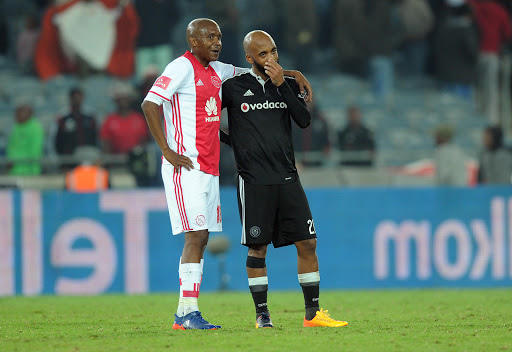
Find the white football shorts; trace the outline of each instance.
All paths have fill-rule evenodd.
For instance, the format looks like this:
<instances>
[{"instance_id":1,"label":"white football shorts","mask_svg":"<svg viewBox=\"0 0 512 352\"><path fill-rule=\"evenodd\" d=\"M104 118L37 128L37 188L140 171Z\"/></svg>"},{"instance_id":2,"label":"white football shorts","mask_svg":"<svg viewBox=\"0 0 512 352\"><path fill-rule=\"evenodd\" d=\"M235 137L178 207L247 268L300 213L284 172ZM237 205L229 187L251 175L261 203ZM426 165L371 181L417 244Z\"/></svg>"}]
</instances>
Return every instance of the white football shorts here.
<instances>
[{"instance_id":1,"label":"white football shorts","mask_svg":"<svg viewBox=\"0 0 512 352\"><path fill-rule=\"evenodd\" d=\"M220 204L219 183L219 176L211 175L195 169L189 171L182 167L177 172L171 164L164 164L162 166L162 176L166 195L173 235L182 233L207 229L210 232L218 232L222 231L222 217Z\"/></svg>"}]
</instances>

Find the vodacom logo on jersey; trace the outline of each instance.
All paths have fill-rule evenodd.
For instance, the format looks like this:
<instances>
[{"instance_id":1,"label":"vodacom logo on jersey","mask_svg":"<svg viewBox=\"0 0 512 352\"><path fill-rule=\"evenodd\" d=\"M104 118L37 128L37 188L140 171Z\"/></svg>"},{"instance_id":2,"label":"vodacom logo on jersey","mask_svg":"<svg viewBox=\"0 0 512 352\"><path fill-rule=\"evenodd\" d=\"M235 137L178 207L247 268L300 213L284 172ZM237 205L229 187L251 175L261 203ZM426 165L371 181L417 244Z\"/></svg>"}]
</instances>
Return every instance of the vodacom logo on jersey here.
<instances>
[{"instance_id":1,"label":"vodacom logo on jersey","mask_svg":"<svg viewBox=\"0 0 512 352\"><path fill-rule=\"evenodd\" d=\"M206 118L206 122L213 122L218 121L221 119L220 118L217 114L218 112L216 100L214 97L210 97L210 99L206 101L205 110L207 114Z\"/></svg>"},{"instance_id":2,"label":"vodacom logo on jersey","mask_svg":"<svg viewBox=\"0 0 512 352\"><path fill-rule=\"evenodd\" d=\"M268 102L268 100L264 103L258 103L254 104L244 103L241 104L241 108L242 112L246 113L250 110L272 109L287 108L287 104L283 102Z\"/></svg>"}]
</instances>

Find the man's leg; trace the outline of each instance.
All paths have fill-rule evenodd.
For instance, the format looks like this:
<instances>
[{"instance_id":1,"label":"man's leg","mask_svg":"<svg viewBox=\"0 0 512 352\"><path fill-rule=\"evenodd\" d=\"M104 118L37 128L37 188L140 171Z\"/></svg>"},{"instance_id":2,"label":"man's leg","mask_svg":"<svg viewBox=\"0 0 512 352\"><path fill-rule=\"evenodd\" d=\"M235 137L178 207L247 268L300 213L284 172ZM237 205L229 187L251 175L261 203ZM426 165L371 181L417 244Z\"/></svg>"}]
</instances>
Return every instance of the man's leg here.
<instances>
[{"instance_id":1,"label":"man's leg","mask_svg":"<svg viewBox=\"0 0 512 352\"><path fill-rule=\"evenodd\" d=\"M306 312L305 313L304 326L319 326L340 327L349 324L343 321L337 321L329 317L328 313L319 308L319 286L320 278L317 254L316 253L316 246L317 240L316 238L299 241L294 243L297 249L298 261L298 279L303 291Z\"/></svg>"},{"instance_id":2,"label":"man's leg","mask_svg":"<svg viewBox=\"0 0 512 352\"><path fill-rule=\"evenodd\" d=\"M185 242L179 266L180 288L180 295L179 304L175 320L173 325L173 329L198 329L213 330L221 327L211 324L202 318L201 314L198 307L198 299L200 287L202 279L203 265L203 257L209 235L208 230L198 230L200 231L189 232L185 233Z\"/></svg>"},{"instance_id":3,"label":"man's leg","mask_svg":"<svg viewBox=\"0 0 512 352\"><path fill-rule=\"evenodd\" d=\"M202 260L205 248L208 241L209 234L207 230L202 230L198 231L190 232L185 233L185 242L180 261L179 271L180 281L180 297L177 315L180 316L184 316L193 311L199 311L198 306L198 299L199 291L202 275Z\"/></svg>"},{"instance_id":4,"label":"man's leg","mask_svg":"<svg viewBox=\"0 0 512 352\"><path fill-rule=\"evenodd\" d=\"M250 291L252 295L255 306L257 319L256 328L273 327L272 323L270 319L267 304L268 283L267 272L265 261L267 249L267 244L256 244L249 247L246 267Z\"/></svg>"},{"instance_id":5,"label":"man's leg","mask_svg":"<svg viewBox=\"0 0 512 352\"><path fill-rule=\"evenodd\" d=\"M297 253L298 279L303 291L306 310L306 319L309 320L313 319L319 309L319 285L320 279L318 261L316 250L316 246L317 240L315 239L302 240L304 241L294 242L297 249Z\"/></svg>"}]
</instances>

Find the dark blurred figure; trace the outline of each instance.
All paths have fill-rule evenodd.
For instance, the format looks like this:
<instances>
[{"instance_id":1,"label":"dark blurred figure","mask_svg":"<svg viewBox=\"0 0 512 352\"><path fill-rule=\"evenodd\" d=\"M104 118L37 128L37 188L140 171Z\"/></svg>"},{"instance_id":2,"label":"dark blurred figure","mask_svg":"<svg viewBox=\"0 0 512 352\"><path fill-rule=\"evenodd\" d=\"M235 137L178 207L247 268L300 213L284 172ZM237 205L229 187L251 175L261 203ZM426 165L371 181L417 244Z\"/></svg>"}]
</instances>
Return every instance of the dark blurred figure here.
<instances>
[{"instance_id":1,"label":"dark blurred figure","mask_svg":"<svg viewBox=\"0 0 512 352\"><path fill-rule=\"evenodd\" d=\"M292 123L292 134L294 149L297 155L298 162L305 167L314 167L323 165L330 151L329 132L328 124L323 114L314 102L308 104L309 109L311 116L311 124L307 128L303 129ZM316 155L312 156L308 156L308 152L315 152Z\"/></svg>"},{"instance_id":2,"label":"dark blurred figure","mask_svg":"<svg viewBox=\"0 0 512 352\"><path fill-rule=\"evenodd\" d=\"M281 1L269 0L259 0L256 7L253 1L246 0L241 2L241 12L247 16L242 16L241 20L243 23L243 29L242 33L244 34L256 29L262 30L271 34L277 46L283 45L283 24L282 22L285 15L282 10L282 5ZM221 26L221 31L224 31L223 27ZM245 67L245 59L243 60Z\"/></svg>"},{"instance_id":3,"label":"dark blurred figure","mask_svg":"<svg viewBox=\"0 0 512 352\"><path fill-rule=\"evenodd\" d=\"M397 29L399 33L400 49L403 58L401 65L403 73L409 76L422 76L426 71L428 52L428 47L427 36L434 26L434 15L429 4L426 0L395 0L394 10Z\"/></svg>"},{"instance_id":4,"label":"dark blurred figure","mask_svg":"<svg viewBox=\"0 0 512 352\"><path fill-rule=\"evenodd\" d=\"M503 132L501 128L497 126L489 126L484 130L483 141L484 148L479 161L478 183L483 184L511 184L512 166L512 155L503 145Z\"/></svg>"},{"instance_id":5,"label":"dark blurred figure","mask_svg":"<svg viewBox=\"0 0 512 352\"><path fill-rule=\"evenodd\" d=\"M136 63L136 75L140 80L148 66L156 66L159 72L163 72L168 63L174 59L174 52L171 43L171 39L174 28L181 18L181 9L177 0L135 0L135 8L139 17L141 28L137 40Z\"/></svg>"},{"instance_id":6,"label":"dark blurred figure","mask_svg":"<svg viewBox=\"0 0 512 352\"><path fill-rule=\"evenodd\" d=\"M394 69L391 57L397 45L396 29L393 24L392 17L393 0L335 0L332 13L333 17L333 41L336 51L337 59L342 71L352 74L363 75L370 73L373 90L376 98L380 100L388 100L393 92L394 80Z\"/></svg>"},{"instance_id":7,"label":"dark blurred figure","mask_svg":"<svg viewBox=\"0 0 512 352\"><path fill-rule=\"evenodd\" d=\"M21 72L25 74L35 74L34 57L36 47L40 32L39 29L39 21L35 15L26 15L24 26L18 36L16 46L16 57L18 66Z\"/></svg>"},{"instance_id":8,"label":"dark blurred figure","mask_svg":"<svg viewBox=\"0 0 512 352\"><path fill-rule=\"evenodd\" d=\"M500 53L504 46L509 42L512 37L512 28L509 15L505 9L499 4L492 0L469 0L470 5L473 7L473 11L480 33L480 52L478 60L478 82L477 87L479 107L482 112L486 115L491 124L499 124L499 89Z\"/></svg>"},{"instance_id":9,"label":"dark blurred figure","mask_svg":"<svg viewBox=\"0 0 512 352\"><path fill-rule=\"evenodd\" d=\"M6 154L9 161L8 169L10 175L37 175L41 173L41 166L38 160L42 157L44 146L44 131L41 124L33 115L33 109L28 100L16 103L15 118L15 124L8 138Z\"/></svg>"},{"instance_id":10,"label":"dark blurred figure","mask_svg":"<svg viewBox=\"0 0 512 352\"><path fill-rule=\"evenodd\" d=\"M438 126L435 132L435 141L436 147L434 155L434 159L436 168L436 184L442 186L463 186L467 185L467 175L465 163L467 159L461 148L453 143L454 131L450 126Z\"/></svg>"},{"instance_id":11,"label":"dark blurred figure","mask_svg":"<svg viewBox=\"0 0 512 352\"><path fill-rule=\"evenodd\" d=\"M207 16L217 22L222 32L222 49L219 60L231 63L236 66L240 66L242 64L240 55L241 51L240 44L241 42L239 33L240 31L240 14L236 0L218 0L214 1L206 1L205 4Z\"/></svg>"},{"instance_id":12,"label":"dark blurred figure","mask_svg":"<svg viewBox=\"0 0 512 352\"><path fill-rule=\"evenodd\" d=\"M375 144L373 134L361 121L362 118L360 109L356 106L350 106L347 110L347 125L338 133L338 144L339 148L342 153L341 165L358 166L369 166L373 165L375 156Z\"/></svg>"},{"instance_id":13,"label":"dark blurred figure","mask_svg":"<svg viewBox=\"0 0 512 352\"><path fill-rule=\"evenodd\" d=\"M113 93L113 98L117 109L106 117L101 127L100 134L103 152L107 153L122 154L127 154L135 147L146 143L149 137L149 133L146 121L143 115L139 112L133 109L134 90L129 83L119 82L114 86Z\"/></svg>"},{"instance_id":14,"label":"dark blurred figure","mask_svg":"<svg viewBox=\"0 0 512 352\"><path fill-rule=\"evenodd\" d=\"M455 93L465 98L471 97L471 86L476 83L476 78L479 44L479 35L477 26L473 19L471 8L463 0L446 0L447 6L438 21L438 26L434 36L433 52L435 72L437 79L442 82L445 90Z\"/></svg>"},{"instance_id":15,"label":"dark blurred figure","mask_svg":"<svg viewBox=\"0 0 512 352\"><path fill-rule=\"evenodd\" d=\"M318 19L317 12L314 0L283 0L283 9L285 14L291 14L284 17L284 48L291 56L294 61L291 65L296 69L301 71L310 72L313 68L313 54L316 51L315 46L318 41Z\"/></svg>"},{"instance_id":16,"label":"dark blurred figure","mask_svg":"<svg viewBox=\"0 0 512 352\"><path fill-rule=\"evenodd\" d=\"M55 142L55 149L58 155L70 155L74 154L75 150L78 146L97 146L98 142L97 137L97 128L95 118L90 114L84 113L83 106L84 94L81 88L75 87L69 91L70 105L70 113L59 118L57 123L58 127Z\"/></svg>"},{"instance_id":17,"label":"dark blurred figure","mask_svg":"<svg viewBox=\"0 0 512 352\"><path fill-rule=\"evenodd\" d=\"M156 187L162 184L162 180L160 170L161 162L160 158L161 154L160 150L155 143L143 143L133 148L128 155L128 167L135 179L138 187Z\"/></svg>"},{"instance_id":18,"label":"dark blurred figure","mask_svg":"<svg viewBox=\"0 0 512 352\"><path fill-rule=\"evenodd\" d=\"M0 57L2 56L6 56L8 51L8 36L7 25L3 17L0 17Z\"/></svg>"}]
</instances>

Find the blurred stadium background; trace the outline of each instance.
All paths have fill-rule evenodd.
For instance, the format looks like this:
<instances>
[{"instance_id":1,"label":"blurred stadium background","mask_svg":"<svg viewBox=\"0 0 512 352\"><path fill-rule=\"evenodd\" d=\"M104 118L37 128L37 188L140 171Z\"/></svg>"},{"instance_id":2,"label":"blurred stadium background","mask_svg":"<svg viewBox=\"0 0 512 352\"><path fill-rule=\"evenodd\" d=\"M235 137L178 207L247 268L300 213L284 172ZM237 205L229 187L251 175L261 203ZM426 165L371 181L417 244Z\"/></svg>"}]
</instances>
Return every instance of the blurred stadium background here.
<instances>
[{"instance_id":1,"label":"blurred stadium background","mask_svg":"<svg viewBox=\"0 0 512 352\"><path fill-rule=\"evenodd\" d=\"M240 42L247 31L261 27L275 37L280 53L280 62L285 68L302 70L314 88L315 118L326 123L296 133L298 169L309 198L319 239L318 251L324 288L494 287L512 285L512 194L509 169L507 183L479 185L477 176L483 151L483 131L489 124L501 127L506 145L511 139L509 35L504 35L499 50L499 75L494 116L480 108L477 91L479 45L470 53L474 70L464 82L445 82L436 63L445 60L436 48L440 28L450 7L468 6L469 11L478 11L479 1L406 0L214 1L203 0L147 1L56 1L1 0L0 5L0 229L0 296L23 295L177 292L177 264L183 237L172 238L158 167L159 156L154 144L143 140L130 151L115 153L106 147L102 136L94 146L101 150L101 163L109 174L109 190L84 194L66 190L66 173L82 161L79 153L58 153L55 145L59 119L69 111L69 91L77 87L84 92L84 107L94 118L99 133L108 115L116 110L116 87L129 87L134 111L138 111L146 90L161 70L158 60L140 63L143 48L164 49L168 62L186 51L185 26L194 17L209 17L218 21L225 37L221 60L246 67ZM224 254L207 253L203 290L246 290L244 249L238 247L240 228L234 185L235 169L231 151L223 146L221 160L222 205L224 232L232 247ZM66 35L56 16L66 19L66 10L87 11L92 2L104 9L89 8L102 19L108 8L118 13L110 34L117 40L130 41L120 57L114 57L119 47L113 40L107 59L100 65L90 52L80 54L82 43L98 51L91 27L72 28ZM45 134L41 151L22 160L9 157L10 132L16 128L16 108L29 105ZM463 151L464 158L463 185L438 182L434 160L438 148L433 135L447 128L454 137L452 143ZM269 275L272 289L297 289L293 247L269 253ZM347 109L354 105L360 110L362 122L371 133L375 146L356 147L339 136L347 121ZM41 169L22 174L12 172L15 161L41 165ZM482 28L476 14L466 16L483 39ZM350 10L359 15L351 27L343 13ZM354 45L359 41L357 55L348 58L345 50ZM509 1L503 1L500 8L509 16ZM155 11L151 6L165 6L168 12ZM149 38L163 36L163 42L152 42ZM67 62L57 65L57 56ZM136 34L125 34L136 26Z\"/></svg>"}]
</instances>

